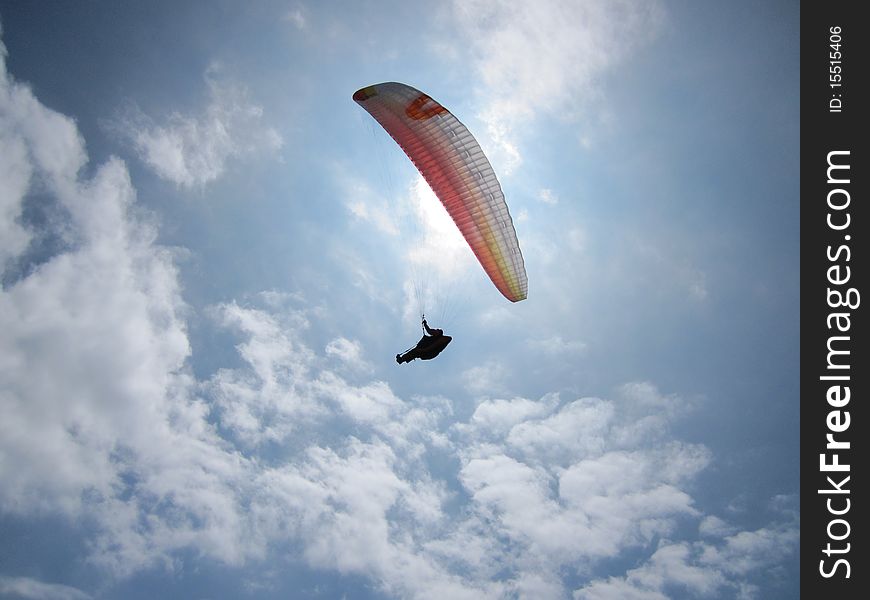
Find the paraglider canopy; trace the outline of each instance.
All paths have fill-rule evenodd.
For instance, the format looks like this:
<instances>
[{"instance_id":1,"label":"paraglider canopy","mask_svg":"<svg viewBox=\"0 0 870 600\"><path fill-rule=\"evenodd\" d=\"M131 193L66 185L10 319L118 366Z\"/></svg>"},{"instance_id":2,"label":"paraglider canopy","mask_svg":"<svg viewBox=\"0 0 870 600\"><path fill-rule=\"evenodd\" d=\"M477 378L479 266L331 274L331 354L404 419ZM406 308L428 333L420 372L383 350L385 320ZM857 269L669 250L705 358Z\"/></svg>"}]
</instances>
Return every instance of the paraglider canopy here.
<instances>
[{"instance_id":1,"label":"paraglider canopy","mask_svg":"<svg viewBox=\"0 0 870 600\"><path fill-rule=\"evenodd\" d=\"M479 145L466 127L449 111L425 93L402 83L388 82L362 88L353 93L353 99L375 118L408 155L446 209L496 288L508 299L514 302L526 299L528 291L527 276L515 229L500 185L490 164Z\"/></svg>"}]
</instances>

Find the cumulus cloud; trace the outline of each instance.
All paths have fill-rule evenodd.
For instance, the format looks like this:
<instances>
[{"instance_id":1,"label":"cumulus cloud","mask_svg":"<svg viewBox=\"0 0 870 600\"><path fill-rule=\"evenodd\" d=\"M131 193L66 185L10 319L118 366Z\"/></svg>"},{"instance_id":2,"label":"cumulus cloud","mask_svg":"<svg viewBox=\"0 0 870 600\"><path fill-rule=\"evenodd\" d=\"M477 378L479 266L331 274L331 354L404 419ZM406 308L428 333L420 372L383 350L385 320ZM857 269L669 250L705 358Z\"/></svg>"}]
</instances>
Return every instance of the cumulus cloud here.
<instances>
[{"instance_id":1,"label":"cumulus cloud","mask_svg":"<svg viewBox=\"0 0 870 600\"><path fill-rule=\"evenodd\" d=\"M269 480L260 488L267 492L254 506L254 512L271 522L275 519L288 528L287 534L305 541L304 556L314 566L333 569L343 573L366 574L391 593L403 597L437 597L440 589L449 595L450 590L463 591L460 577L451 575L420 551L419 542L440 518L444 491L427 478L413 477L402 465L402 461L390 446L381 442L364 442L353 439L340 451L312 446L300 463L263 475Z\"/></svg>"},{"instance_id":2,"label":"cumulus cloud","mask_svg":"<svg viewBox=\"0 0 870 600\"><path fill-rule=\"evenodd\" d=\"M327 356L334 357L353 370L360 371L370 371L374 368L370 363L363 358L362 344L356 340L350 340L343 337L339 337L329 342L324 350Z\"/></svg>"},{"instance_id":3,"label":"cumulus cloud","mask_svg":"<svg viewBox=\"0 0 870 600\"><path fill-rule=\"evenodd\" d=\"M459 446L464 465L459 473L464 486L472 495L477 514L494 529L493 534L511 539L511 549L545 568L535 573L554 578L561 566L586 569L602 558L618 556L629 548L643 547L658 536L671 533L681 519L697 518L698 512L684 486L709 464L709 452L701 446L674 442L663 436L632 443L623 433L630 424L615 402L585 397L563 404L553 395L542 399L537 406L524 399L481 402L468 424L455 426L464 442Z\"/></svg>"},{"instance_id":4,"label":"cumulus cloud","mask_svg":"<svg viewBox=\"0 0 870 600\"><path fill-rule=\"evenodd\" d=\"M131 141L141 159L161 177L183 187L201 187L223 175L229 160L259 154L278 152L283 145L283 140L279 133L264 122L263 109L252 101L246 87L219 78L217 66L206 72L205 80L209 91L209 102L200 114L173 113L159 123L136 108L132 108L119 124L122 134Z\"/></svg>"},{"instance_id":5,"label":"cumulus cloud","mask_svg":"<svg viewBox=\"0 0 870 600\"><path fill-rule=\"evenodd\" d=\"M318 316L296 306L305 300L272 291L260 295L264 307L231 301L212 308L213 324L234 334L240 363L199 382L192 375L183 296L172 250L157 244L155 224L140 208L124 163L114 158L82 175L87 156L73 121L42 106L31 91L4 72L0 81L0 148L18 148L0 162L20 179L3 190L0 231L12 231L30 190L39 184L64 210L72 243L0 289L0 509L5 517L24 520L59 514L74 524L86 521L87 563L111 576L124 577L155 566L170 567L183 550L242 570L287 560L279 547L312 567L364 577L384 596L419 598L563 597L576 587L577 598L658 597L675 584L693 591L751 594L753 574L785 562L798 545L797 527L788 519L751 531L725 529L696 506L691 486L713 458L707 448L673 439L668 426L690 403L645 381L621 387L612 399L547 395L531 399L475 384L504 380L504 367L495 361L465 375L471 389L486 394L468 419L456 417L451 398L401 397L388 383L359 368L363 342L339 337L311 344ZM88 596L71 587L2 575L0 589L7 595L80 599ZM601 560L624 558L644 555L635 568L604 580L591 575ZM27 231L3 249L12 261L27 251ZM703 542L680 540L680 524L689 522L704 532Z\"/></svg>"},{"instance_id":6,"label":"cumulus cloud","mask_svg":"<svg viewBox=\"0 0 870 600\"><path fill-rule=\"evenodd\" d=\"M492 0L461 1L454 2L453 16L466 42L480 82L480 92L485 103L480 116L487 125L487 132L503 168L510 170L519 164L521 157L516 138L516 128L540 114L571 118L599 92L595 84L602 75L656 35L663 19L663 11L655 0L548 0L539 2L509 3Z\"/></svg>"},{"instance_id":7,"label":"cumulus cloud","mask_svg":"<svg viewBox=\"0 0 870 600\"><path fill-rule=\"evenodd\" d=\"M254 446L270 441L280 441L304 424L320 410L304 384L308 379L315 357L312 351L289 335L288 331L305 329L308 325L306 317L300 312L291 309L273 313L253 308L240 307L236 302L215 307L214 312L217 322L224 327L236 332L245 339L235 347L250 369L243 372L230 369L220 369L209 381L208 388L221 416L221 424L246 444Z\"/></svg>"},{"instance_id":8,"label":"cumulus cloud","mask_svg":"<svg viewBox=\"0 0 870 600\"><path fill-rule=\"evenodd\" d=\"M116 480L111 452L119 434L136 440L138 419L152 420L166 404L165 394L184 379L175 376L189 351L184 324L177 316L182 304L170 251L153 244L154 228L132 210L134 194L124 165L115 159L101 166L90 180L80 180L77 174L86 161L83 144L72 121L42 106L28 88L15 82L4 72L0 90L3 106L0 112L10 125L2 128L2 143L25 148L29 163L27 184L16 188L17 196L3 197L6 205L22 204L31 185L45 186L68 214L77 239L76 248L49 258L30 274L0 292L1 374L5 384L0 403L3 453L31 464L31 469L15 469L12 462L0 461L4 484L0 504L12 510L25 510L43 503L58 503L71 509L79 504L82 485L107 493Z\"/></svg>"},{"instance_id":9,"label":"cumulus cloud","mask_svg":"<svg viewBox=\"0 0 870 600\"><path fill-rule=\"evenodd\" d=\"M19 222L22 212L21 199L24 195L27 184L31 176L31 167L28 159L26 146L20 137L4 136L0 150L3 159L0 163L0 268L4 268L10 258L17 256L29 245L31 234ZM7 128L7 115L0 113L0 127ZM11 104L8 100L4 99L4 104Z\"/></svg>"},{"instance_id":10,"label":"cumulus cloud","mask_svg":"<svg viewBox=\"0 0 870 600\"><path fill-rule=\"evenodd\" d=\"M163 561L176 549L193 545L230 563L247 553L246 541L236 538L242 517L230 488L244 489L243 459L226 448L208 422L208 408L195 394L195 385L185 365L190 352L178 277L171 250L155 244L156 231L150 219L136 207L135 192L124 164L114 158L95 168L91 178L79 174L87 156L73 121L42 106L29 88L16 82L4 71L0 86L0 113L9 125L0 129L0 144L26 148L29 178L5 204L21 204L37 185L64 209L68 222L62 224L76 242L53 255L0 291L0 377L3 381L0 410L0 511L26 519L49 513L94 520L89 561L121 576Z\"/></svg>"},{"instance_id":11,"label":"cumulus cloud","mask_svg":"<svg viewBox=\"0 0 870 600\"><path fill-rule=\"evenodd\" d=\"M686 563L692 549L686 544L669 544L659 548L642 567L630 570L627 576L623 578L615 577L601 581L596 581L582 589L575 592L574 597L578 600L604 600L622 598L650 600L669 598L665 585L678 587L689 590L693 596L712 597L716 587L723 582L722 575L712 570L708 570Z\"/></svg>"},{"instance_id":12,"label":"cumulus cloud","mask_svg":"<svg viewBox=\"0 0 870 600\"><path fill-rule=\"evenodd\" d=\"M505 382L508 372L504 365L496 361L488 361L483 364L472 367L462 372L461 378L467 390L476 395L500 394L508 392Z\"/></svg>"},{"instance_id":13,"label":"cumulus cloud","mask_svg":"<svg viewBox=\"0 0 870 600\"><path fill-rule=\"evenodd\" d=\"M625 576L596 580L574 592L576 600L605 600L621 598L656 599L671 597L672 590L679 590L693 597L716 598L722 597L748 599L762 598L759 587L746 577L753 574L757 576L762 574L770 581L778 576L770 567L782 564L783 560L796 554L799 543L799 524L788 521L753 531L744 531L713 542L662 542L649 559L642 566L628 571Z\"/></svg>"},{"instance_id":14,"label":"cumulus cloud","mask_svg":"<svg viewBox=\"0 0 870 600\"><path fill-rule=\"evenodd\" d=\"M82 140L72 119L43 107L27 85L13 82L6 69L7 50L0 40L0 132L0 215L0 269L6 269L10 260L24 252L32 238L32 233L20 223L25 197L37 173L44 174L53 180L62 180L77 172L86 162Z\"/></svg>"},{"instance_id":15,"label":"cumulus cloud","mask_svg":"<svg viewBox=\"0 0 870 600\"><path fill-rule=\"evenodd\" d=\"M531 418L539 417L550 414L558 402L558 395L552 394L539 400L516 398L511 400L497 399L482 401L476 408L468 425L457 425L459 430L469 432L476 435L487 434L505 435L516 425L527 421Z\"/></svg>"},{"instance_id":16,"label":"cumulus cloud","mask_svg":"<svg viewBox=\"0 0 870 600\"><path fill-rule=\"evenodd\" d=\"M735 531L735 528L720 518L714 515L709 515L702 520L699 525L699 533L703 536L707 536L722 537Z\"/></svg>"}]
</instances>

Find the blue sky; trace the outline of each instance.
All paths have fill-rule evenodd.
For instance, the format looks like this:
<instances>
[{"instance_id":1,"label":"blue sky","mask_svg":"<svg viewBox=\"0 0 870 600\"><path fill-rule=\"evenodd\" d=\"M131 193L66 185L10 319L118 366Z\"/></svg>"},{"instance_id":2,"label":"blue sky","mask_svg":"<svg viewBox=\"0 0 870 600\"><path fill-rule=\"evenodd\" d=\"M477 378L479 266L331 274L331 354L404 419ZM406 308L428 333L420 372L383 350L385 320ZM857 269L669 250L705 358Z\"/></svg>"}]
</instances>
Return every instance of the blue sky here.
<instances>
[{"instance_id":1,"label":"blue sky","mask_svg":"<svg viewBox=\"0 0 870 600\"><path fill-rule=\"evenodd\" d=\"M0 3L0 598L574 598L580 600L688 598L795 598L799 593L799 258L798 2L559 1L474 2L154 2ZM530 297L513 305L494 289L411 163L350 96L360 87L384 81L408 82L447 106L476 135L500 178L526 261ZM455 339L437 360L397 366L393 356L417 341L420 310Z\"/></svg>"}]
</instances>

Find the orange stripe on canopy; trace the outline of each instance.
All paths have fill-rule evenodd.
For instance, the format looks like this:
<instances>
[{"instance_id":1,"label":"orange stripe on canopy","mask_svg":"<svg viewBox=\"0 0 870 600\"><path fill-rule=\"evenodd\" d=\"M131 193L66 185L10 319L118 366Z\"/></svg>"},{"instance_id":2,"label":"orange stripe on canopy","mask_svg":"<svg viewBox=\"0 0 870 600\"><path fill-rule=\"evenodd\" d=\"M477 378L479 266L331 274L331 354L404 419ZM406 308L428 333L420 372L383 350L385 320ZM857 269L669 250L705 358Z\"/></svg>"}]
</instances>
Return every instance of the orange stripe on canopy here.
<instances>
[{"instance_id":1,"label":"orange stripe on canopy","mask_svg":"<svg viewBox=\"0 0 870 600\"><path fill-rule=\"evenodd\" d=\"M528 290L527 276L515 229L500 185L488 160L477 142L465 126L449 111L426 94L402 83L388 82L362 88L353 94L353 99L375 118L407 154L445 207L492 282L505 297L514 302L526 299Z\"/></svg>"}]
</instances>

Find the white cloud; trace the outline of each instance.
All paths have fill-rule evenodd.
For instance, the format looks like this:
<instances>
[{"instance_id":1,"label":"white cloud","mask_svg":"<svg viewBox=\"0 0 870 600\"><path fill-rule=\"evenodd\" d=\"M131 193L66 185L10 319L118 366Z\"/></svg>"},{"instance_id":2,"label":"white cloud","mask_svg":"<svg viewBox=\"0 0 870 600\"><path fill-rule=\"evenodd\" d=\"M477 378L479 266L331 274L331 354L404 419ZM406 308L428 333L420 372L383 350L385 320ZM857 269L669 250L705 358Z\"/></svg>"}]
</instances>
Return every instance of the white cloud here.
<instances>
[{"instance_id":1,"label":"white cloud","mask_svg":"<svg viewBox=\"0 0 870 600\"><path fill-rule=\"evenodd\" d=\"M656 599L670 597L669 590L684 589L693 597L722 597L748 599L761 598L758 586L752 582L751 577L763 577L770 582L781 576L772 568L797 553L799 545L799 525L795 522L786 522L770 528L742 532L711 542L675 542L663 541L649 559L639 567L628 571L624 576L596 580L576 591L574 597L578 600L607 600L621 598Z\"/></svg>"},{"instance_id":2,"label":"white cloud","mask_svg":"<svg viewBox=\"0 0 870 600\"><path fill-rule=\"evenodd\" d=\"M572 402L557 412L542 419L531 419L517 425L510 430L506 440L509 445L528 455L547 457L547 461L574 460L600 453L605 446L606 441L605 436L614 417L614 406L610 403L588 398Z\"/></svg>"},{"instance_id":3,"label":"white cloud","mask_svg":"<svg viewBox=\"0 0 870 600\"><path fill-rule=\"evenodd\" d=\"M508 389L505 383L508 372L504 365L496 361L487 361L484 364L472 367L462 372L461 378L466 389L474 394L481 395L489 395L506 393Z\"/></svg>"},{"instance_id":4,"label":"white cloud","mask_svg":"<svg viewBox=\"0 0 870 600\"><path fill-rule=\"evenodd\" d=\"M740 531L724 538L724 545L704 545L701 562L729 574L746 575L755 570L767 568L782 563L784 558L794 553L798 546L799 538L799 526L793 522L762 528L752 531Z\"/></svg>"},{"instance_id":5,"label":"white cloud","mask_svg":"<svg viewBox=\"0 0 870 600\"><path fill-rule=\"evenodd\" d=\"M253 446L269 441L281 441L323 410L312 397L308 382L316 358L312 351L292 337L291 332L303 330L308 327L308 320L301 312L290 309L272 313L231 303L217 307L214 311L220 324L241 334L246 339L237 346L238 352L249 368L245 372L229 369L220 369L207 385L221 414L221 423L246 444Z\"/></svg>"},{"instance_id":6,"label":"white cloud","mask_svg":"<svg viewBox=\"0 0 870 600\"><path fill-rule=\"evenodd\" d=\"M363 358L363 351L361 343L356 340L350 340L343 337L339 337L330 341L325 348L326 355L337 359L354 371L360 371L371 372L374 366Z\"/></svg>"},{"instance_id":7,"label":"white cloud","mask_svg":"<svg viewBox=\"0 0 870 600\"><path fill-rule=\"evenodd\" d=\"M0 130L3 145L11 138L28 147L30 186L41 185L64 209L69 221L61 225L74 234L76 245L45 259L41 266L0 291L0 378L3 382L0 411L0 510L24 519L47 513L91 519L95 526L89 560L120 576L166 560L177 548L194 546L232 564L251 551L249 543L238 537L244 518L230 489L244 489L244 460L226 448L209 424L207 406L195 396L195 386L185 364L190 352L183 315L185 308L171 251L155 244L156 230L135 205L135 194L124 164L114 158L97 167L89 180L78 177L86 158L83 143L71 121L43 107L27 88L3 76L0 111L12 124Z\"/></svg>"},{"instance_id":8,"label":"white cloud","mask_svg":"<svg viewBox=\"0 0 870 600\"><path fill-rule=\"evenodd\" d=\"M220 177L231 159L276 152L284 145L279 132L264 123L262 108L250 100L247 88L218 78L218 67L212 67L206 74L205 80L209 91L209 102L201 114L191 115L172 113L161 125L135 108L120 124L123 134L131 140L141 159L161 177L183 187L201 187Z\"/></svg>"},{"instance_id":9,"label":"white cloud","mask_svg":"<svg viewBox=\"0 0 870 600\"><path fill-rule=\"evenodd\" d=\"M92 596L75 588L63 585L46 583L28 577L11 577L0 575L0 594L5 598L19 598L31 600L90 600Z\"/></svg>"},{"instance_id":10,"label":"white cloud","mask_svg":"<svg viewBox=\"0 0 870 600\"><path fill-rule=\"evenodd\" d=\"M385 194L378 194L364 181L352 178L346 174L346 168L336 170L336 177L342 184L344 193L347 198L345 204L349 212L357 219L374 225L380 232L395 236L400 234L401 221L406 216L407 210L399 210L400 205L398 200L389 198L389 192Z\"/></svg>"},{"instance_id":11,"label":"white cloud","mask_svg":"<svg viewBox=\"0 0 870 600\"><path fill-rule=\"evenodd\" d=\"M513 3L494 0L456 0L452 13L468 47L480 82L480 95L486 99L480 116L487 125L487 132L503 170L511 170L521 162L521 155L515 138L517 128L542 113L572 119L599 93L597 82L606 72L656 35L663 18L663 11L654 0L551 0Z\"/></svg>"},{"instance_id":12,"label":"white cloud","mask_svg":"<svg viewBox=\"0 0 870 600\"><path fill-rule=\"evenodd\" d=\"M364 575L389 594L402 597L427 598L449 597L466 598L495 596L477 591L489 586L475 586L448 572L432 557L423 552L419 544L441 526L443 517L441 506L445 498L444 489L426 476L413 475L414 470L403 465L404 460L389 445L376 441L368 443L353 438L339 451L315 446L308 449L304 458L291 465L264 473L258 487L261 491L251 509L262 528L303 541L304 555L310 564L319 568L334 569L341 573Z\"/></svg>"},{"instance_id":13,"label":"white cloud","mask_svg":"<svg viewBox=\"0 0 870 600\"><path fill-rule=\"evenodd\" d=\"M537 197L539 201L549 205L554 205L558 204L558 197L554 194L552 190L547 188L542 188L538 193Z\"/></svg>"},{"instance_id":14,"label":"white cloud","mask_svg":"<svg viewBox=\"0 0 870 600\"><path fill-rule=\"evenodd\" d=\"M625 383L617 388L617 395L630 415L658 415L665 418L672 419L694 409L697 401L675 394L665 395L660 392L655 385L649 381Z\"/></svg>"},{"instance_id":15,"label":"white cloud","mask_svg":"<svg viewBox=\"0 0 870 600\"><path fill-rule=\"evenodd\" d=\"M317 383L317 387L322 394L338 404L342 412L358 422L371 424L382 425L392 418L394 413L401 404L401 400L396 397L386 383L378 381L359 387L350 385L342 379L332 373L326 372L321 375Z\"/></svg>"},{"instance_id":16,"label":"white cloud","mask_svg":"<svg viewBox=\"0 0 870 600\"><path fill-rule=\"evenodd\" d=\"M78 505L81 485L106 492L114 482L115 473L110 452L118 434L134 439L140 417L147 421L157 417L165 403L164 394L181 380L175 375L189 352L183 323L176 317L182 305L170 252L154 245L151 226L129 213L134 194L124 166L114 159L99 168L91 181L79 181L76 174L85 160L83 146L72 122L41 106L28 89L4 77L2 84L3 111L12 126L2 128L4 145L10 137L27 146L31 172L67 211L79 239L76 249L50 258L30 275L0 292L0 318L2 330L0 374L5 382L1 405L2 451L33 465L31 469L13 469L10 462L0 461L0 473L5 484L0 496L1 505L16 510L58 502L71 509ZM27 188L20 188L13 202L20 203ZM19 112L15 106L30 107Z\"/></svg>"},{"instance_id":17,"label":"white cloud","mask_svg":"<svg viewBox=\"0 0 870 600\"><path fill-rule=\"evenodd\" d=\"M540 417L551 413L558 402L558 396L553 394L545 397L538 401L521 398L506 400L501 399L485 400L478 405L474 412L468 425L457 426L476 435L483 435L487 437L494 435L502 436L508 433L512 427L533 418Z\"/></svg>"},{"instance_id":18,"label":"white cloud","mask_svg":"<svg viewBox=\"0 0 870 600\"><path fill-rule=\"evenodd\" d=\"M689 590L694 597L715 597L716 588L723 584L724 579L720 573L690 564L691 547L686 544L666 544L661 546L643 566L630 570L625 578L614 577L607 580L600 580L574 593L577 600L605 600L613 598L662 599L669 597L666 586L684 588Z\"/></svg>"},{"instance_id":19,"label":"white cloud","mask_svg":"<svg viewBox=\"0 0 870 600\"><path fill-rule=\"evenodd\" d=\"M704 536L713 537L724 537L724 536L735 532L735 528L727 523L723 520L713 515L709 515L703 519L699 525L699 533Z\"/></svg>"},{"instance_id":20,"label":"white cloud","mask_svg":"<svg viewBox=\"0 0 870 600\"><path fill-rule=\"evenodd\" d=\"M0 269L4 269L7 261L23 252L30 242L31 234L18 222L22 212L22 201L31 176L31 167L27 155L27 149L24 142L19 136L3 137L0 154L3 158L0 162ZM0 128L7 129L7 116L0 113ZM0 77L5 75L0 72Z\"/></svg>"},{"instance_id":21,"label":"white cloud","mask_svg":"<svg viewBox=\"0 0 870 600\"><path fill-rule=\"evenodd\" d=\"M601 557L617 557L628 548L644 547L657 537L674 534L679 519L702 519L685 487L711 460L704 447L671 441L665 428L652 428L645 437L633 438L624 434L636 418L650 417L679 402L675 397L661 395L648 383L628 384L618 402L584 398L560 406L559 397L551 395L537 402L520 398L482 401L468 423L458 423L447 447L427 435L448 412L407 406L382 382L355 387L326 370L317 376L317 395L376 436L367 442L353 437L336 449L310 445L303 461L294 460L280 470L262 474L274 483L258 498L258 518L280 526L281 534L304 540L305 556L315 566L335 565L343 573L367 573L388 593L411 597L436 597L440 592L456 597L486 597L525 591L557 596L561 594L560 569L567 565L586 571ZM658 589L675 584L698 590L718 589L718 581L734 578L722 568L709 567L752 541L735 538L726 542L717 553L692 550L692 560L680 561L664 548L630 578L591 582L578 597L667 597ZM445 512L446 487L428 474L422 447L448 449L461 459L459 478L471 498L458 521ZM501 583L494 582L496 572L509 574ZM794 541L782 536L784 548L794 547ZM741 581L732 585L746 591L750 585ZM408 572L420 574L414 584L408 579ZM287 494L270 489L279 483ZM377 494L366 487L375 482Z\"/></svg>"},{"instance_id":22,"label":"white cloud","mask_svg":"<svg viewBox=\"0 0 870 600\"><path fill-rule=\"evenodd\" d=\"M358 198L356 198L348 202L347 206L349 211L357 218L361 220L373 223L380 232L396 235L398 232L398 228L392 215L384 204L376 206Z\"/></svg>"},{"instance_id":23,"label":"white cloud","mask_svg":"<svg viewBox=\"0 0 870 600\"><path fill-rule=\"evenodd\" d=\"M316 568L365 577L383 595L412 598L560 597L568 593L565 576L587 578L577 598L659 598L671 584L700 592L723 590L751 594L753 574L785 563L798 546L798 529L791 520L750 531L725 531L696 506L691 487L712 457L705 447L672 439L668 426L690 403L644 382L622 386L614 399L544 395L541 399L517 398L505 385L503 399L482 400L468 421L455 417L452 402L445 398L400 397L389 383L351 371L360 381L349 381L340 367L358 364L362 346L353 340L323 336L315 346L308 341L320 325L315 313L292 307L305 301L274 290L260 295L266 309L229 302L213 308L214 322L238 335L239 366L219 370L209 381L196 381L188 364L190 356L179 277L172 251L155 243L155 225L141 213L125 165L115 158L80 176L87 155L73 121L43 107L29 90L4 74L0 84L0 148L17 148L5 164L19 179L3 189L0 231L11 231L28 192L37 182L63 207L76 242L0 291L0 509L4 517L25 520L53 514L88 523L85 560L110 576L124 577L154 566L170 567L183 549L237 568L281 564L284 549ZM0 575L0 590L29 597L87 598L74 588ZM600 559L623 559L646 550L657 539L663 540L637 568L603 581L591 576ZM464 374L474 391L490 395L507 374L507 366L492 361ZM689 521L705 531L704 543L681 542L679 523ZM13 261L25 251L26 237L2 247Z\"/></svg>"},{"instance_id":24,"label":"white cloud","mask_svg":"<svg viewBox=\"0 0 870 600\"><path fill-rule=\"evenodd\" d=\"M682 488L709 463L709 454L703 447L670 442L663 436L630 450L620 449L624 443L618 432L624 425L616 404L593 398L579 399L559 407L557 396L545 397L537 406L525 400L482 402L468 425L457 425L457 450L463 458L460 479L472 497L474 511L496 538L509 540L498 550L522 578L534 574L546 582L565 565L587 570L598 558L618 556L628 548L643 547L656 537L672 533L679 519L697 518L698 513L689 494ZM506 417L495 420L493 412L502 408ZM506 558L515 555L524 556L521 562Z\"/></svg>"},{"instance_id":25,"label":"white cloud","mask_svg":"<svg viewBox=\"0 0 870 600\"><path fill-rule=\"evenodd\" d=\"M39 103L28 86L13 81L6 69L6 48L0 40L0 134L0 233L0 269L5 270L9 260L20 255L27 247L33 235L19 223L25 197L35 177L44 176L49 185L56 185L74 175L86 162L83 143L72 119L46 108Z\"/></svg>"}]
</instances>

